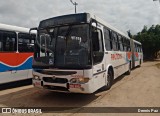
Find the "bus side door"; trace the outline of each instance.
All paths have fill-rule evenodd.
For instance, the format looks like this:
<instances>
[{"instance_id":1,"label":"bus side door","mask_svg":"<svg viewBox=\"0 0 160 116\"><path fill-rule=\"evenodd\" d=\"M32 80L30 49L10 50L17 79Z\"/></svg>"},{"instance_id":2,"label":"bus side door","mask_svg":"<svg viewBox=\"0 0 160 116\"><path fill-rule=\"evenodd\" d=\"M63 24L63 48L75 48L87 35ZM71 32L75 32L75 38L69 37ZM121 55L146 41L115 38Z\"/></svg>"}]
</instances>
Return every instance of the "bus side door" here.
<instances>
[{"instance_id":1,"label":"bus side door","mask_svg":"<svg viewBox=\"0 0 160 116\"><path fill-rule=\"evenodd\" d=\"M105 65L104 50L103 37L102 30L100 29L95 29L97 30L92 29L92 42L93 58L93 76L96 82L94 83L96 83L96 87L100 88L101 87L105 85L105 72L106 74Z\"/></svg>"}]
</instances>

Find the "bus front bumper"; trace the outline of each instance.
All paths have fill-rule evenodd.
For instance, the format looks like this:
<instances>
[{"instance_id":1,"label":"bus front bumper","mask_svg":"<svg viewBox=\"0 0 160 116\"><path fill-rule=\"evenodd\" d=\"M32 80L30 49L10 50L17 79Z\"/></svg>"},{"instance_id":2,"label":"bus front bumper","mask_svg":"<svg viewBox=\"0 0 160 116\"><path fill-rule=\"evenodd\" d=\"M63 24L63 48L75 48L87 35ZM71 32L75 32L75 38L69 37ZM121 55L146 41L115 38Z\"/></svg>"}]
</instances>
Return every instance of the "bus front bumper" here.
<instances>
[{"instance_id":1,"label":"bus front bumper","mask_svg":"<svg viewBox=\"0 0 160 116\"><path fill-rule=\"evenodd\" d=\"M71 93L80 93L89 94L94 92L95 91L91 90L90 83L92 82L88 81L90 82L84 84L72 83L66 83L62 84L58 83L48 83L41 80L34 80L33 78L32 83L33 81L33 86L37 88L46 89L52 91L60 92Z\"/></svg>"}]
</instances>

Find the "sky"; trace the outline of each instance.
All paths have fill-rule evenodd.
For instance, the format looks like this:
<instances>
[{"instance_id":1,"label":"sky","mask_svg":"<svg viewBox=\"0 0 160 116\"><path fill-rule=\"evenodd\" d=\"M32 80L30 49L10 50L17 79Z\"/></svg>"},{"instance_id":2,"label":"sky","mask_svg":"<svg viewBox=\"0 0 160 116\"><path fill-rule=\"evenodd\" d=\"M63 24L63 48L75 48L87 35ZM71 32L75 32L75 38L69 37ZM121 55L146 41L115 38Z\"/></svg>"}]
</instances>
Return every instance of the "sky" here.
<instances>
[{"instance_id":1,"label":"sky","mask_svg":"<svg viewBox=\"0 0 160 116\"><path fill-rule=\"evenodd\" d=\"M73 1L78 3L77 10L78 13L87 12L89 12L94 14L110 24L118 29L123 32L126 33L126 31L130 30L132 34L135 34L143 29L144 25L148 26L149 27L153 25L160 24L160 5L159 1L153 2L153 0L73 0ZM70 0L0 0L0 23L25 27L29 28L38 26L40 21L49 18L61 15L70 14L74 13L74 7L71 3Z\"/></svg>"}]
</instances>

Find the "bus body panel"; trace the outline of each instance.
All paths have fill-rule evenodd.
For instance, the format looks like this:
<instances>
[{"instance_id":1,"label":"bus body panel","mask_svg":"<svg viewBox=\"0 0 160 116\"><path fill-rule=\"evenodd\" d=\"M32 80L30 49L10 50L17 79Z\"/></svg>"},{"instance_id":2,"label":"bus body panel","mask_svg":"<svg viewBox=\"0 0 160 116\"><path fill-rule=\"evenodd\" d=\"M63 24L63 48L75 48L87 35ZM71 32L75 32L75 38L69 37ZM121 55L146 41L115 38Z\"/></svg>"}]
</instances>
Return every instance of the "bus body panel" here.
<instances>
[{"instance_id":1,"label":"bus body panel","mask_svg":"<svg viewBox=\"0 0 160 116\"><path fill-rule=\"evenodd\" d=\"M142 62L143 64L143 55L142 46L140 42L133 40L132 41L133 46L132 44L133 47L132 51L134 52L132 52L133 56L133 68L141 65Z\"/></svg>"},{"instance_id":2,"label":"bus body panel","mask_svg":"<svg viewBox=\"0 0 160 116\"><path fill-rule=\"evenodd\" d=\"M40 73L37 72L33 70L33 75L37 76L38 75L40 79L38 80L33 79L33 85L38 88L48 89L47 87L51 87L52 86L53 88L50 88L50 90L55 91L57 90L53 90L54 88L55 87L63 87L63 89L67 89L64 92L82 93L93 93L96 89L98 87L94 87L93 84L95 83L95 79L93 79L92 74L87 73L87 74L83 72L89 72L87 71L92 72L91 68L90 70L74 70L76 73L77 74L69 75L48 75ZM70 81L71 79L81 77L79 76L83 76L86 75L84 76L90 78L90 79L89 83L84 84L80 84L76 83L78 84L70 83ZM56 83L48 82L50 81L45 79L47 76L47 78L51 77L49 78L63 79L67 79L67 82L65 83ZM59 71L72 72L73 70L57 70ZM55 69L56 70L52 69L51 69L49 70L44 70L47 71L58 71ZM43 82L43 86L42 84ZM61 91L63 91L62 89Z\"/></svg>"},{"instance_id":3,"label":"bus body panel","mask_svg":"<svg viewBox=\"0 0 160 116\"><path fill-rule=\"evenodd\" d=\"M1 79L0 84L1 84L9 82L15 82L13 81L23 80L28 78L31 78L31 77L32 76L28 73L32 71L28 71L32 68L32 65L33 53L0 53L0 81ZM28 77L29 76L30 76L30 77Z\"/></svg>"}]
</instances>

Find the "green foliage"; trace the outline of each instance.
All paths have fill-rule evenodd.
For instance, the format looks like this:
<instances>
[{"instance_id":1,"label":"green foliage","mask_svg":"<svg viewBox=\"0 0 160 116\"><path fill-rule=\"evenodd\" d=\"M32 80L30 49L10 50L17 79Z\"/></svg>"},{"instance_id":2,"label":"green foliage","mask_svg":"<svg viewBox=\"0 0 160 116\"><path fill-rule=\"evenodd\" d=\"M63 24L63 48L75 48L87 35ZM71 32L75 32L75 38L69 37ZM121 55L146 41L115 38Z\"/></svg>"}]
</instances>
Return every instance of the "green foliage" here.
<instances>
[{"instance_id":1,"label":"green foliage","mask_svg":"<svg viewBox=\"0 0 160 116\"><path fill-rule=\"evenodd\" d=\"M160 25L152 25L148 30L147 26L144 26L144 27L141 32L139 32L135 35L132 37L136 40L141 42L142 44L144 56L144 58L148 59L149 58L156 58L158 57L158 53L160 50Z\"/></svg>"}]
</instances>

